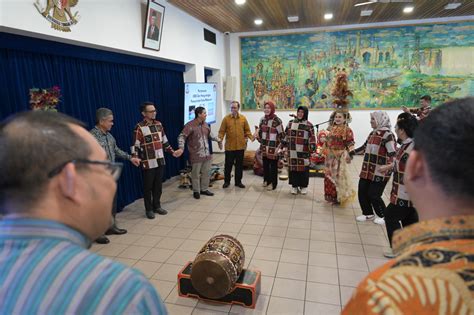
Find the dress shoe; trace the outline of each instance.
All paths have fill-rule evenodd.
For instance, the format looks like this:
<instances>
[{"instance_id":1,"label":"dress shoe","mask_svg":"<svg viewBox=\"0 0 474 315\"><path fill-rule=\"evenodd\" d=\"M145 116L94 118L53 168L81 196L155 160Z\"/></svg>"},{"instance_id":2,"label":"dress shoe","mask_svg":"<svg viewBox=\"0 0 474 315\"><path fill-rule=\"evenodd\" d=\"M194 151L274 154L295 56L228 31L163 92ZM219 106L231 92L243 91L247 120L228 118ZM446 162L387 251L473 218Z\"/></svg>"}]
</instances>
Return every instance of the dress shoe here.
<instances>
[{"instance_id":1,"label":"dress shoe","mask_svg":"<svg viewBox=\"0 0 474 315\"><path fill-rule=\"evenodd\" d=\"M108 229L105 234L108 235L119 235L126 234L128 230L119 228L115 225L114 225Z\"/></svg>"},{"instance_id":2,"label":"dress shoe","mask_svg":"<svg viewBox=\"0 0 474 315\"><path fill-rule=\"evenodd\" d=\"M153 211L146 211L146 217L149 219L155 219L155 215Z\"/></svg>"},{"instance_id":3,"label":"dress shoe","mask_svg":"<svg viewBox=\"0 0 474 315\"><path fill-rule=\"evenodd\" d=\"M236 184L235 185L235 186L241 188L245 188L246 186L244 184L240 183Z\"/></svg>"},{"instance_id":4,"label":"dress shoe","mask_svg":"<svg viewBox=\"0 0 474 315\"><path fill-rule=\"evenodd\" d=\"M229 187L230 185L230 183L226 182L225 182L222 187L225 188Z\"/></svg>"},{"instance_id":5,"label":"dress shoe","mask_svg":"<svg viewBox=\"0 0 474 315\"><path fill-rule=\"evenodd\" d=\"M200 194L203 195L210 196L214 196L214 193L213 193L208 190L204 190L206 191L201 191Z\"/></svg>"},{"instance_id":6,"label":"dress shoe","mask_svg":"<svg viewBox=\"0 0 474 315\"><path fill-rule=\"evenodd\" d=\"M153 212L158 214L161 215L165 215L169 212L168 211L160 207L158 208L153 210Z\"/></svg>"},{"instance_id":7,"label":"dress shoe","mask_svg":"<svg viewBox=\"0 0 474 315\"><path fill-rule=\"evenodd\" d=\"M196 199L200 199L200 193L198 192L193 192L193 197Z\"/></svg>"},{"instance_id":8,"label":"dress shoe","mask_svg":"<svg viewBox=\"0 0 474 315\"><path fill-rule=\"evenodd\" d=\"M106 244L110 243L110 240L104 235L103 235L99 237L95 240L96 243L101 244Z\"/></svg>"}]
</instances>

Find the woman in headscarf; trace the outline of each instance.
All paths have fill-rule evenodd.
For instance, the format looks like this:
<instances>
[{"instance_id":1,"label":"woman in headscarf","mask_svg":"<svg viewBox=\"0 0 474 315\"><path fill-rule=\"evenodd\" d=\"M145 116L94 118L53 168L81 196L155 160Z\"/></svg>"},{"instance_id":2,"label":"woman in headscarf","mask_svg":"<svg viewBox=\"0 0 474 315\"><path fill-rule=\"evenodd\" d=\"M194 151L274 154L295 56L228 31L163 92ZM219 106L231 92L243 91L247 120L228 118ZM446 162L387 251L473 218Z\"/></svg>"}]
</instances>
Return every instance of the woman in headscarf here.
<instances>
[{"instance_id":1,"label":"woman in headscarf","mask_svg":"<svg viewBox=\"0 0 474 315\"><path fill-rule=\"evenodd\" d=\"M386 207L384 202L381 197L388 181L391 175L381 171L380 167L391 163L396 152L395 137L391 130L390 118L385 111L377 111L372 113L370 123L373 130L369 135L364 145L357 149L355 153L360 153L364 152L364 157L358 187L358 197L360 206L362 210L362 214L355 219L361 222L373 219L375 224L384 224L384 212Z\"/></svg>"},{"instance_id":2,"label":"woman in headscarf","mask_svg":"<svg viewBox=\"0 0 474 315\"><path fill-rule=\"evenodd\" d=\"M309 171L310 157L311 153L316 152L316 139L313 124L308 121L308 108L304 106L299 106L295 118L289 122L285 130L285 139L282 144L288 149L288 153L289 184L292 186L291 193L295 195L299 192L302 194L307 194L307 189L309 182Z\"/></svg>"},{"instance_id":3,"label":"woman in headscarf","mask_svg":"<svg viewBox=\"0 0 474 315\"><path fill-rule=\"evenodd\" d=\"M264 178L263 185L268 190L275 190L278 183L278 163L280 144L284 137L283 121L275 114L275 107L274 103L270 101L266 101L264 104L264 117L261 118L256 135L257 140L260 142L260 151L262 155L263 165L263 174Z\"/></svg>"},{"instance_id":4,"label":"woman in headscarf","mask_svg":"<svg viewBox=\"0 0 474 315\"><path fill-rule=\"evenodd\" d=\"M344 204L355 196L355 192L352 188L347 171L347 166L351 161L354 154L354 137L353 132L348 125L350 115L347 111L337 110L330 116L330 130L327 135L324 147L325 155L325 169L324 190L325 200L334 204Z\"/></svg>"}]
</instances>

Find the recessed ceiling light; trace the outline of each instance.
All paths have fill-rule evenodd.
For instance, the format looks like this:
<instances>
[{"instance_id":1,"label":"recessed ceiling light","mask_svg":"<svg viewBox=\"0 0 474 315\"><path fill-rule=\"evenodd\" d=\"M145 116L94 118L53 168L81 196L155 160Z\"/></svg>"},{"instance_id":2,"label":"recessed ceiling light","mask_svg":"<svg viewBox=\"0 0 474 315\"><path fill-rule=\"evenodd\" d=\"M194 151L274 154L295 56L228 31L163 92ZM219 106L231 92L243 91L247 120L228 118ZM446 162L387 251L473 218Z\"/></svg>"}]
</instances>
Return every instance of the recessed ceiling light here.
<instances>
[{"instance_id":1,"label":"recessed ceiling light","mask_svg":"<svg viewBox=\"0 0 474 315\"><path fill-rule=\"evenodd\" d=\"M263 22L263 20L261 19L258 19L254 20L254 23L257 25L261 25Z\"/></svg>"},{"instance_id":2,"label":"recessed ceiling light","mask_svg":"<svg viewBox=\"0 0 474 315\"><path fill-rule=\"evenodd\" d=\"M333 14L331 13L326 13L325 15L324 13L324 18L325 20L329 20L333 18Z\"/></svg>"},{"instance_id":3,"label":"recessed ceiling light","mask_svg":"<svg viewBox=\"0 0 474 315\"><path fill-rule=\"evenodd\" d=\"M246 0L235 0L235 2L237 5L241 5L245 4Z\"/></svg>"},{"instance_id":4,"label":"recessed ceiling light","mask_svg":"<svg viewBox=\"0 0 474 315\"><path fill-rule=\"evenodd\" d=\"M289 22L297 22L299 21L299 17L297 16L288 16L287 18Z\"/></svg>"},{"instance_id":5,"label":"recessed ceiling light","mask_svg":"<svg viewBox=\"0 0 474 315\"><path fill-rule=\"evenodd\" d=\"M360 15L363 16L370 16L373 12L373 10L362 10Z\"/></svg>"},{"instance_id":6,"label":"recessed ceiling light","mask_svg":"<svg viewBox=\"0 0 474 315\"><path fill-rule=\"evenodd\" d=\"M443 8L446 10L452 10L457 9L460 5L461 7L461 3L460 3L452 2L454 3L449 3Z\"/></svg>"},{"instance_id":7,"label":"recessed ceiling light","mask_svg":"<svg viewBox=\"0 0 474 315\"><path fill-rule=\"evenodd\" d=\"M414 8L413 6L408 6L404 8L403 11L405 13L409 13L413 12Z\"/></svg>"}]
</instances>

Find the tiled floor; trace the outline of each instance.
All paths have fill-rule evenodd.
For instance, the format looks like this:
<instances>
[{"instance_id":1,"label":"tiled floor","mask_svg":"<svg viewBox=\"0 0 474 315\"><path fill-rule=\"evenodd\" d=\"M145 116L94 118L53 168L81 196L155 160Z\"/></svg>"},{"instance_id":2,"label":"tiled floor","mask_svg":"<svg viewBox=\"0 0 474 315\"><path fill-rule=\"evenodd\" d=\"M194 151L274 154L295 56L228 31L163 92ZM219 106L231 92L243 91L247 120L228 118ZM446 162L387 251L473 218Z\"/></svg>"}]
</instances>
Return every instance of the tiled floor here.
<instances>
[{"instance_id":1,"label":"tiled floor","mask_svg":"<svg viewBox=\"0 0 474 315\"><path fill-rule=\"evenodd\" d=\"M351 295L358 282L369 272L386 261L381 253L389 247L384 227L370 222L356 223L355 216L361 214L357 200L344 208L331 206L323 200L323 178L311 177L308 195L290 195L288 181L280 181L276 191L266 191L261 186L262 178L254 175L252 171L245 171L243 180L248 188L244 189L232 187L222 189L222 181L217 181L211 189L216 195L212 197L202 196L200 200L193 199L191 191L179 189L176 179L164 184L163 207L169 211L168 215L149 220L144 217L143 201L139 200L125 208L118 216L119 227L128 228L129 234L112 237L109 245L94 245L92 250L138 269L144 273L156 287L171 315L182 314L338 314ZM187 261L193 260L197 252L211 236L222 233L233 235L244 245L247 267L262 271L262 290L255 310L247 309L240 306L216 305L178 296L176 283L178 272ZM356 190L362 159L357 155L350 167L350 176ZM385 195L392 186L388 183ZM216 155L217 160L223 156Z\"/></svg>"}]
</instances>

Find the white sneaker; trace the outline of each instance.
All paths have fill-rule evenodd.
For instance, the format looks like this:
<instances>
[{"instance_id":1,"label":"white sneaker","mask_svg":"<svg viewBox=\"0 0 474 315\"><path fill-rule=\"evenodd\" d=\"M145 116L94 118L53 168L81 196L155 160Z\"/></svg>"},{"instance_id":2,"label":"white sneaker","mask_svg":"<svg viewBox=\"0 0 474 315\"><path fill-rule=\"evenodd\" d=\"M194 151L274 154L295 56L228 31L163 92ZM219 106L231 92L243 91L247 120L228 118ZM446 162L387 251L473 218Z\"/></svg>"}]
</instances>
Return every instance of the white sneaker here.
<instances>
[{"instance_id":1,"label":"white sneaker","mask_svg":"<svg viewBox=\"0 0 474 315\"><path fill-rule=\"evenodd\" d=\"M378 217L374 219L374 223L376 224L383 225L385 224L384 218L380 218Z\"/></svg>"},{"instance_id":2,"label":"white sneaker","mask_svg":"<svg viewBox=\"0 0 474 315\"><path fill-rule=\"evenodd\" d=\"M296 195L298 194L298 188L294 187L292 187L291 190L291 194Z\"/></svg>"},{"instance_id":3,"label":"white sneaker","mask_svg":"<svg viewBox=\"0 0 474 315\"><path fill-rule=\"evenodd\" d=\"M356 217L356 221L363 222L371 220L374 220L375 216L376 215L361 215Z\"/></svg>"},{"instance_id":4,"label":"white sneaker","mask_svg":"<svg viewBox=\"0 0 474 315\"><path fill-rule=\"evenodd\" d=\"M300 189L300 192L302 195L306 195L307 193L307 189L308 188L304 187Z\"/></svg>"},{"instance_id":5,"label":"white sneaker","mask_svg":"<svg viewBox=\"0 0 474 315\"><path fill-rule=\"evenodd\" d=\"M268 183L264 181L262 185L262 187L267 187L269 184Z\"/></svg>"},{"instance_id":6,"label":"white sneaker","mask_svg":"<svg viewBox=\"0 0 474 315\"><path fill-rule=\"evenodd\" d=\"M391 249L387 251L384 251L383 253L384 257L388 258L390 259L395 258L399 255L395 253L394 253L392 249Z\"/></svg>"}]
</instances>

